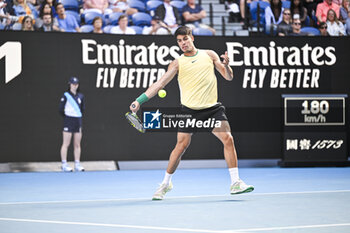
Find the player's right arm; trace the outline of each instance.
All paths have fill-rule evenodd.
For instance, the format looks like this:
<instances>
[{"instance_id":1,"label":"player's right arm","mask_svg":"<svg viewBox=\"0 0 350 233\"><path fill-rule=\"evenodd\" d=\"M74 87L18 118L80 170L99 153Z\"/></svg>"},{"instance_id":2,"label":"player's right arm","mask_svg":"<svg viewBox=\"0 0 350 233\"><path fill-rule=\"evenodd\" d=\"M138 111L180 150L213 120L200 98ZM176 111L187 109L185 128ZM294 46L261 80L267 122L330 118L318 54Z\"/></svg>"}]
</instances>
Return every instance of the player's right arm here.
<instances>
[{"instance_id":1,"label":"player's right arm","mask_svg":"<svg viewBox=\"0 0 350 233\"><path fill-rule=\"evenodd\" d=\"M137 112L139 110L140 106L142 103L147 101L156 95L160 89L164 88L175 76L177 74L179 67L178 60L176 59L169 64L167 72L156 82L151 85L148 89L133 102L132 102L130 106L130 110L133 112Z\"/></svg>"}]
</instances>

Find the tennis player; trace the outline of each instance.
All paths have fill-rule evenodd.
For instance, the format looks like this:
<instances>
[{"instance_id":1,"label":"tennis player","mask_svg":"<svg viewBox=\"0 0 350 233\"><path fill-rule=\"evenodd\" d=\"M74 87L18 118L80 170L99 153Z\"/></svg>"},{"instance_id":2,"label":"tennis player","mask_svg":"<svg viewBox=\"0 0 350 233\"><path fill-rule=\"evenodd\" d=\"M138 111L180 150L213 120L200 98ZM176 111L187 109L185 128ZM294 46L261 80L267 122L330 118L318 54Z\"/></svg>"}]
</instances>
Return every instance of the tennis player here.
<instances>
[{"instance_id":1,"label":"tennis player","mask_svg":"<svg viewBox=\"0 0 350 233\"><path fill-rule=\"evenodd\" d=\"M237 162L237 154L235 149L234 142L225 112L225 108L217 100L217 80L215 74L214 67L226 80L231 81L233 78L233 72L229 65L229 60L227 52L221 56L222 62L216 52L208 50L197 49L194 44L194 39L190 27L182 26L176 30L175 35L178 45L183 52L181 56L169 64L167 72L156 82L152 85L130 105L130 110L134 112L138 111L141 105L157 94L159 90L163 88L178 74L178 80L180 88L182 110L186 113L190 113L194 118L205 119L213 118L221 121L221 126L212 129L211 132L224 144L224 156L229 169L231 179L230 194L236 194L245 193L253 191L254 187L250 185L246 185L239 177ZM167 192L173 188L171 178L178 166L182 156L190 144L193 129L178 129L177 138L177 143L170 156L166 173L163 181L160 186L153 195L153 200L162 200Z\"/></svg>"}]
</instances>

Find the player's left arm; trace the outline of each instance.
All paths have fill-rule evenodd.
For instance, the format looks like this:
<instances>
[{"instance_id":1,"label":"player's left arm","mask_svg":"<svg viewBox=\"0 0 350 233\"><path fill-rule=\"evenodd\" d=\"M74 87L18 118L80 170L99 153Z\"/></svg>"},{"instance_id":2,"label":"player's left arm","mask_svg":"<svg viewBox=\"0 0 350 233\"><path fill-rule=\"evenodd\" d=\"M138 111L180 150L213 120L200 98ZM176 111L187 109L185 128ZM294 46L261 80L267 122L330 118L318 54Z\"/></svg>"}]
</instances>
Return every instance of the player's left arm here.
<instances>
[{"instance_id":1,"label":"player's left arm","mask_svg":"<svg viewBox=\"0 0 350 233\"><path fill-rule=\"evenodd\" d=\"M230 81L232 80L234 76L233 71L229 65L229 58L227 54L227 50L224 55L219 56L223 59L222 62L217 54L217 53L211 50L207 50L208 55L210 56L213 61L214 65L216 69L226 80Z\"/></svg>"}]
</instances>

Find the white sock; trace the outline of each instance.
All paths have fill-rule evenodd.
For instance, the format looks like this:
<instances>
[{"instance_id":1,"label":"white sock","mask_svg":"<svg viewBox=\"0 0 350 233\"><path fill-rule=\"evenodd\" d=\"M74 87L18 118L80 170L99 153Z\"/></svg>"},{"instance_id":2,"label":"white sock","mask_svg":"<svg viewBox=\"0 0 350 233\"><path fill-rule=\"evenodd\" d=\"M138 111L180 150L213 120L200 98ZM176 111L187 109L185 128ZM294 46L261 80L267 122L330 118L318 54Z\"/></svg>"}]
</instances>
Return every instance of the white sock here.
<instances>
[{"instance_id":1,"label":"white sock","mask_svg":"<svg viewBox=\"0 0 350 233\"><path fill-rule=\"evenodd\" d=\"M236 168L229 168L229 171L231 179L231 185L238 181L239 180L238 167L234 167Z\"/></svg>"},{"instance_id":2,"label":"white sock","mask_svg":"<svg viewBox=\"0 0 350 233\"><path fill-rule=\"evenodd\" d=\"M166 172L163 180L162 184L169 184L171 180L173 174L170 174Z\"/></svg>"},{"instance_id":3,"label":"white sock","mask_svg":"<svg viewBox=\"0 0 350 233\"><path fill-rule=\"evenodd\" d=\"M80 165L80 161L79 160L75 160L75 166Z\"/></svg>"},{"instance_id":4,"label":"white sock","mask_svg":"<svg viewBox=\"0 0 350 233\"><path fill-rule=\"evenodd\" d=\"M67 166L67 161L66 160L62 160L62 166Z\"/></svg>"}]
</instances>

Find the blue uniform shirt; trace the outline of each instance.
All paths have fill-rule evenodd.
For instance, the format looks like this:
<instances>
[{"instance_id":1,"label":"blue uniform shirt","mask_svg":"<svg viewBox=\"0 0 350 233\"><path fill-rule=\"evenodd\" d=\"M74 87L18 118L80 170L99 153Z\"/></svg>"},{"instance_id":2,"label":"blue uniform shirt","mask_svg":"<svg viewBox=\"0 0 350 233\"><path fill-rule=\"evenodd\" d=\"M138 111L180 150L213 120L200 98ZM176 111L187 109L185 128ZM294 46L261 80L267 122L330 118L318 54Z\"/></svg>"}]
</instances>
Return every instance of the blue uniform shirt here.
<instances>
[{"instance_id":1,"label":"blue uniform shirt","mask_svg":"<svg viewBox=\"0 0 350 233\"><path fill-rule=\"evenodd\" d=\"M75 96L73 93L69 92L65 92L61 99L59 107L59 110L62 115L72 117L82 117L82 113L84 112L85 106L84 99L84 95L81 93L77 93Z\"/></svg>"}]
</instances>

